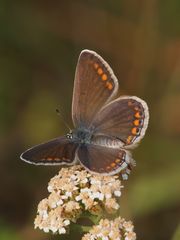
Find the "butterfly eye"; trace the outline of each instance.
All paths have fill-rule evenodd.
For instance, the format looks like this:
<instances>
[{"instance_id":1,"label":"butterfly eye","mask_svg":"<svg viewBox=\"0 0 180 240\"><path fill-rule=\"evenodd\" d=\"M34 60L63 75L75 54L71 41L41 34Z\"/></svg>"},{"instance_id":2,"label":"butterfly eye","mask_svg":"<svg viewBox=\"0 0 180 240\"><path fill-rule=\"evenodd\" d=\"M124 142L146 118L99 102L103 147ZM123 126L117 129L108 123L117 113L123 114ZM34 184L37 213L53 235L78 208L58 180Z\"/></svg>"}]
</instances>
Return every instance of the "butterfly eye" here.
<instances>
[{"instance_id":1,"label":"butterfly eye","mask_svg":"<svg viewBox=\"0 0 180 240\"><path fill-rule=\"evenodd\" d=\"M68 133L67 135L66 133L66 137L69 139L72 139L72 133Z\"/></svg>"}]
</instances>

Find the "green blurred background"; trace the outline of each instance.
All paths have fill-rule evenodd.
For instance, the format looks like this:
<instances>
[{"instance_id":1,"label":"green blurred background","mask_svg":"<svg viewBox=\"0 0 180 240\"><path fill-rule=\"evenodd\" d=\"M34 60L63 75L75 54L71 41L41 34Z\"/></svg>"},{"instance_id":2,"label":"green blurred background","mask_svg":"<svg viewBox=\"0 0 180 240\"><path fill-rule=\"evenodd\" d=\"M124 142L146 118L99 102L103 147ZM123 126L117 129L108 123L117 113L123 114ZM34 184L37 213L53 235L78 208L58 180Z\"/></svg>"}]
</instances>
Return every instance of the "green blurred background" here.
<instances>
[{"instance_id":1,"label":"green blurred background","mask_svg":"<svg viewBox=\"0 0 180 240\"><path fill-rule=\"evenodd\" d=\"M125 185L121 202L121 215L128 219L133 220L138 239L155 240L180 239L174 236L180 219L180 96L180 0L133 0L121 0L105 1L93 0L40 1L0 0L0 7L0 164L0 181L1 185L0 198L0 240L25 240L61 239L33 229L33 224L38 202L47 195L46 187L50 178L58 172L59 167L32 166L20 161L19 156L22 151L31 146L61 135L67 131L54 110L59 106L64 109L65 118L71 125L71 102L75 68L80 51L85 48L96 51L109 62L119 80L120 88L119 94L136 95L147 101L150 111L150 123L145 138L140 145L134 152L134 157L137 161L137 165Z\"/></svg>"}]
</instances>

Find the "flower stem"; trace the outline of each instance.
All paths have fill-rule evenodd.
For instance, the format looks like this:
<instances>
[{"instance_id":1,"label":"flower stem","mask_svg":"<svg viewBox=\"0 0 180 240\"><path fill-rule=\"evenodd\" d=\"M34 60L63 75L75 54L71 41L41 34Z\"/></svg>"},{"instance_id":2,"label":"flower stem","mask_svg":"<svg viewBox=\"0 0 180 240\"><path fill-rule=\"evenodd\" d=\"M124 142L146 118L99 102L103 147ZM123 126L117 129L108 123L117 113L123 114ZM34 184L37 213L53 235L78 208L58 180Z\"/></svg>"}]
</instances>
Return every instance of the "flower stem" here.
<instances>
[{"instance_id":1,"label":"flower stem","mask_svg":"<svg viewBox=\"0 0 180 240\"><path fill-rule=\"evenodd\" d=\"M85 218L89 219L92 223L96 225L96 223L97 225L102 217L102 214L96 215L94 215L88 212L84 212L86 213L83 213L81 217L84 218Z\"/></svg>"},{"instance_id":2,"label":"flower stem","mask_svg":"<svg viewBox=\"0 0 180 240\"><path fill-rule=\"evenodd\" d=\"M71 223L71 230L74 231L81 233L85 233L89 232L92 227L90 226L81 225L73 223Z\"/></svg>"}]
</instances>

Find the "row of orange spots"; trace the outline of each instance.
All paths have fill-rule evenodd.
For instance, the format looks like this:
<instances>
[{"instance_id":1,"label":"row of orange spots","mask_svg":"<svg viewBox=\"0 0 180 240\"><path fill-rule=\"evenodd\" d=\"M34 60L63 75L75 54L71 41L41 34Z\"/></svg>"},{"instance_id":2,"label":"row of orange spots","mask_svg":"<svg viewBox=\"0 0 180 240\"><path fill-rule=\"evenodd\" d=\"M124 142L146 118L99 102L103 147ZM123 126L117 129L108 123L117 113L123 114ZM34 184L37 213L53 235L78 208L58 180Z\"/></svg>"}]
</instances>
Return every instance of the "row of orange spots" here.
<instances>
[{"instance_id":1,"label":"row of orange spots","mask_svg":"<svg viewBox=\"0 0 180 240\"><path fill-rule=\"evenodd\" d=\"M108 78L107 74L102 71L104 70L100 67L99 66L97 63L94 63L94 67L97 71L98 75L100 75L102 80L103 81L107 81L106 83L105 85L107 89L108 88L110 90L114 89L113 88L113 86L111 82L108 82L107 80Z\"/></svg>"},{"instance_id":2,"label":"row of orange spots","mask_svg":"<svg viewBox=\"0 0 180 240\"><path fill-rule=\"evenodd\" d=\"M142 117L139 107L135 106L134 108L135 112L134 117L136 118L133 122L133 123L135 127L134 126L131 130L131 134L133 135L129 135L127 138L126 143L129 144L130 144L135 137L139 132L139 130L138 126L142 125L141 124L141 122L140 118ZM133 103L130 99L128 102L128 106L133 106Z\"/></svg>"},{"instance_id":3,"label":"row of orange spots","mask_svg":"<svg viewBox=\"0 0 180 240\"><path fill-rule=\"evenodd\" d=\"M118 165L119 165L119 164L121 161L121 159L117 158L118 159L114 159L116 160L109 165L111 166L107 166L106 169L109 170L113 169L114 168Z\"/></svg>"}]
</instances>

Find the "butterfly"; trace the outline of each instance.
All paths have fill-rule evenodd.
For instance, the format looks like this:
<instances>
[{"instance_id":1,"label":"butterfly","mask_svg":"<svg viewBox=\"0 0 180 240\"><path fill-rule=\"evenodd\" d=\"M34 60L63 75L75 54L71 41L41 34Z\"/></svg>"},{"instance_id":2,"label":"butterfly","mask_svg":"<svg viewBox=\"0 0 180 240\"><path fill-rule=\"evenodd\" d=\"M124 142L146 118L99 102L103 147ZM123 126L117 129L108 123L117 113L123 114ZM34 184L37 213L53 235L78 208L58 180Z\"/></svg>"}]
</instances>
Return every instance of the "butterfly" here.
<instances>
[{"instance_id":1,"label":"butterfly","mask_svg":"<svg viewBox=\"0 0 180 240\"><path fill-rule=\"evenodd\" d=\"M111 68L105 60L94 51L87 50L83 50L80 54L76 68L73 93L72 108L72 117L74 129L65 135L33 147L21 154L21 159L26 162L38 165L71 165L79 163L86 169L92 173L104 175L114 175L120 172L125 180L135 164L130 152L144 136L148 125L149 117L148 107L145 101L135 96L124 96L114 99L118 90L118 81Z\"/></svg>"}]
</instances>

